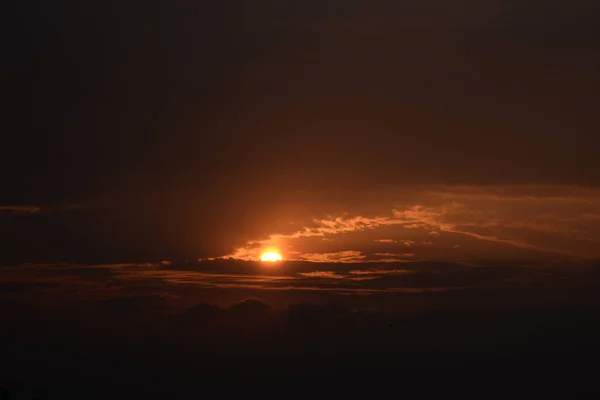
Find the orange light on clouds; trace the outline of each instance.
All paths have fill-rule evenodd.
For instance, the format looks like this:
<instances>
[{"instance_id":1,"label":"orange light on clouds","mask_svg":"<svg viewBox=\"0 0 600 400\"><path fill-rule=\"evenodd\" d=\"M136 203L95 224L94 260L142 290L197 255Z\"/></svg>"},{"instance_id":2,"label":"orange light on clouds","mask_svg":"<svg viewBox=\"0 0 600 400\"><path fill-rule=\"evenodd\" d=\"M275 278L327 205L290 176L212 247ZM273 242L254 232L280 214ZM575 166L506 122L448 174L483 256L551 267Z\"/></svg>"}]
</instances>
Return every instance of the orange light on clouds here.
<instances>
[{"instance_id":1,"label":"orange light on clouds","mask_svg":"<svg viewBox=\"0 0 600 400\"><path fill-rule=\"evenodd\" d=\"M264 252L263 252L260 258L261 262L276 262L281 261L284 259L283 258L279 251L275 250L268 250Z\"/></svg>"}]
</instances>

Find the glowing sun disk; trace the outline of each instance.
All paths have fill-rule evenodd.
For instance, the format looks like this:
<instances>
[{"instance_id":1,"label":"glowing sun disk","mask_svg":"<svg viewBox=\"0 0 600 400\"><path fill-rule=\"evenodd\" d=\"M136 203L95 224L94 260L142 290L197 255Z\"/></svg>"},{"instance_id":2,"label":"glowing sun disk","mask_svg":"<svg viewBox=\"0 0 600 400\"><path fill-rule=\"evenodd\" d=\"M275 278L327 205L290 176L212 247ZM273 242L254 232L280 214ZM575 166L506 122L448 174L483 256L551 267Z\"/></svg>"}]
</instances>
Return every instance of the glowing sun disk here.
<instances>
[{"instance_id":1,"label":"glowing sun disk","mask_svg":"<svg viewBox=\"0 0 600 400\"><path fill-rule=\"evenodd\" d=\"M275 251L269 251L265 252L261 255L260 260L264 262L275 262L282 261L282 257L281 254Z\"/></svg>"}]
</instances>

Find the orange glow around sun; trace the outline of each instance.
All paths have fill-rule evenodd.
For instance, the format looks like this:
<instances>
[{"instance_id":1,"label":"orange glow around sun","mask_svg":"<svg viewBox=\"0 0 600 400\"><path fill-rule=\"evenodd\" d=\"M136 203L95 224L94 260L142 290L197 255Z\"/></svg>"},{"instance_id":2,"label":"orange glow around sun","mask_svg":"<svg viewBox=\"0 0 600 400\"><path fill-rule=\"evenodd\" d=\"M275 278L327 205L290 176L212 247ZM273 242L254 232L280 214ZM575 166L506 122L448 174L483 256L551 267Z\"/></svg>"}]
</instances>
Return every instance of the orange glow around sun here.
<instances>
[{"instance_id":1,"label":"orange glow around sun","mask_svg":"<svg viewBox=\"0 0 600 400\"><path fill-rule=\"evenodd\" d=\"M278 251L274 250L269 250L264 252L263 252L260 258L261 262L275 262L282 261L282 256Z\"/></svg>"}]
</instances>

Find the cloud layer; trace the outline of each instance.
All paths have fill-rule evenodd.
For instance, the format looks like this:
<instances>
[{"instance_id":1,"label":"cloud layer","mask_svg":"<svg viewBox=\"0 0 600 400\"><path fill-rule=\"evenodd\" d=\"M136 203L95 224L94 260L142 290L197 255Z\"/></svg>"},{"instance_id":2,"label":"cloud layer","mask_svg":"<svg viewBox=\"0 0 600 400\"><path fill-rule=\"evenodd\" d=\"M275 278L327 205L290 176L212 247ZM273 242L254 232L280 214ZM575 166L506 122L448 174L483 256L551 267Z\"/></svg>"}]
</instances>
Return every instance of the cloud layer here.
<instances>
[{"instance_id":1,"label":"cloud layer","mask_svg":"<svg viewBox=\"0 0 600 400\"><path fill-rule=\"evenodd\" d=\"M339 376L359 382L352 390L406 390L408 384L455 383L464 382L471 388L473 382L505 383L509 376L523 376L530 382L534 371L552 368L563 383L568 375L581 380L581 371L572 372L574 367L592 365L597 353L600 265L576 262L535 265L501 263L485 264L436 262L358 263L288 261L275 265L244 261L219 259L211 261L97 265L24 265L0 267L0 311L4 329L0 330L0 348L5 362L0 365L0 375L45 393L58 386L77 392L77 396L59 398L133 398L149 391L148 399L159 391L177 398L214 386L264 390L266 381L271 389L309 388L313 391L331 390L339 393ZM397 376L399 371L404 381L400 387L386 376Z\"/></svg>"},{"instance_id":2,"label":"cloud layer","mask_svg":"<svg viewBox=\"0 0 600 400\"><path fill-rule=\"evenodd\" d=\"M436 260L467 261L522 259L543 260L567 258L576 259L600 259L600 191L581 187L523 185L519 186L502 186L404 187L371 194L368 199L358 199L346 210L305 221L296 231L270 234L268 238L252 241L225 257L255 261L265 247L276 247L282 250L286 259L294 260L351 262L368 261ZM376 200L376 208L371 202L369 212L360 212L361 201L371 201Z\"/></svg>"},{"instance_id":3,"label":"cloud layer","mask_svg":"<svg viewBox=\"0 0 600 400\"><path fill-rule=\"evenodd\" d=\"M382 295L391 304L404 301L402 295L440 293L440 297L428 297L422 306L431 301L442 308L447 299L467 299L482 291L505 293L497 298L512 304L518 297L511 298L516 291L528 295L540 290L560 291L593 289L600 284L598 264L555 262L543 265L527 263L484 263L430 262L416 261L350 262L354 254L347 254L343 263L338 257L331 261L310 262L306 261L285 261L274 265L240 260L221 260L179 263L157 263L78 266L74 265L25 265L0 268L0 285L4 300L25 300L45 298L53 304L101 301L138 296L158 296L174 306L181 306L202 300L225 304L232 299L248 296L264 297L276 305L303 299L307 301L344 298L356 305L375 304L383 306Z\"/></svg>"}]
</instances>

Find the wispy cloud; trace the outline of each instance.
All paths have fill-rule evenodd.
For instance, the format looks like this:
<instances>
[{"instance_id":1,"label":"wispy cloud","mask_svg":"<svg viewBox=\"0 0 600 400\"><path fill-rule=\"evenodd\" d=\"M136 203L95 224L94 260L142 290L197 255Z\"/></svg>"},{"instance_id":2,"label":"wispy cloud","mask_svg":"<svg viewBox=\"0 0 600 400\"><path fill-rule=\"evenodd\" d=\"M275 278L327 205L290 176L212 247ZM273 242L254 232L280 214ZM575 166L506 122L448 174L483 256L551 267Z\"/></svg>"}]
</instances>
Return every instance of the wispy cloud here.
<instances>
[{"instance_id":1,"label":"wispy cloud","mask_svg":"<svg viewBox=\"0 0 600 400\"><path fill-rule=\"evenodd\" d=\"M64 204L60 205L0 205L0 212L21 213L32 213L30 214L53 212L51 211L74 210L78 210L84 207L79 204Z\"/></svg>"},{"instance_id":2,"label":"wispy cloud","mask_svg":"<svg viewBox=\"0 0 600 400\"><path fill-rule=\"evenodd\" d=\"M344 263L360 262L364 261L367 257L359 251L353 251L344 251L329 253L306 253L302 254L301 259L303 260L315 262L346 262Z\"/></svg>"},{"instance_id":3,"label":"wispy cloud","mask_svg":"<svg viewBox=\"0 0 600 400\"><path fill-rule=\"evenodd\" d=\"M379 243L383 243L394 244L399 242L397 240L389 239L376 239L375 241Z\"/></svg>"},{"instance_id":4,"label":"wispy cloud","mask_svg":"<svg viewBox=\"0 0 600 400\"><path fill-rule=\"evenodd\" d=\"M358 206L353 206L354 214L342 213L306 221L298 231L284 234L274 233L266 239L251 241L234 251L229 257L255 261L264 247L274 246L280 248L287 259L348 262L371 261L376 253L404 254L400 247L411 247L411 252L418 259L440 259L444 256L466 259L473 257L502 257L507 254L506 246L514 249L509 253L515 255L521 250L520 257L576 257L591 258L600 257L600 190L565 186L547 186L523 185L516 186L471 187L467 186L414 187L400 188L397 194L388 189L383 195L391 205L387 212L383 211L378 215L357 215ZM396 199L411 198L410 202Z\"/></svg>"},{"instance_id":5,"label":"wispy cloud","mask_svg":"<svg viewBox=\"0 0 600 400\"><path fill-rule=\"evenodd\" d=\"M26 213L37 213L41 212L45 210L43 207L35 205L18 205L12 206L4 205L0 205L0 212Z\"/></svg>"},{"instance_id":6,"label":"wispy cloud","mask_svg":"<svg viewBox=\"0 0 600 400\"><path fill-rule=\"evenodd\" d=\"M428 195L445 199L461 199L480 200L530 202L586 203L597 204L600 199L600 190L596 188L587 188L579 186L543 185L504 185L500 186L447 186L436 189L427 190Z\"/></svg>"},{"instance_id":7,"label":"wispy cloud","mask_svg":"<svg viewBox=\"0 0 600 400\"><path fill-rule=\"evenodd\" d=\"M337 273L333 271L314 271L310 272L301 272L297 274L304 277L313 278L321 278L338 279L342 279L346 276Z\"/></svg>"}]
</instances>

